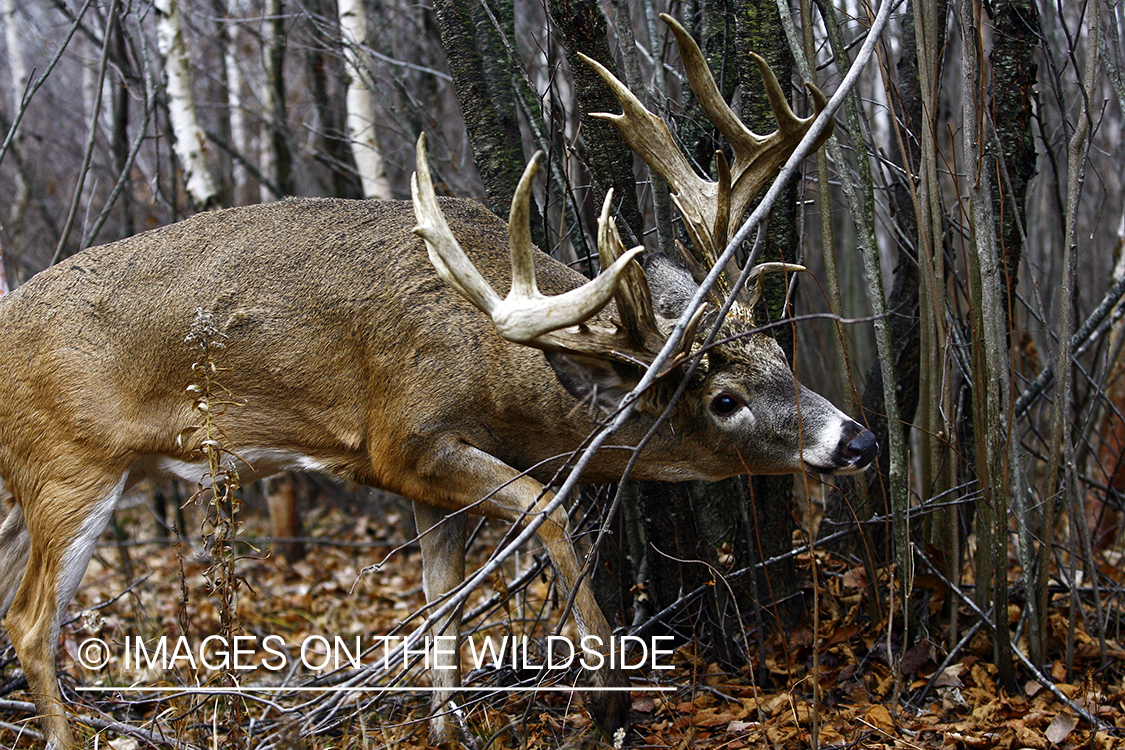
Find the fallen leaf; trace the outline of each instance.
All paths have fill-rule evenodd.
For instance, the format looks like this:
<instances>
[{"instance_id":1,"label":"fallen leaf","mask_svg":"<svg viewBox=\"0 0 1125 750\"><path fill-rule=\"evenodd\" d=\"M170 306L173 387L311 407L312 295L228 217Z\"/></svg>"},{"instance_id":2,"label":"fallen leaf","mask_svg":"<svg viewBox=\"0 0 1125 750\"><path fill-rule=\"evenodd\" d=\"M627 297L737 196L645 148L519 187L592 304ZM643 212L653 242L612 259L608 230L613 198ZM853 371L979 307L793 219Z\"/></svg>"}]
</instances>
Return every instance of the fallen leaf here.
<instances>
[{"instance_id":1,"label":"fallen leaf","mask_svg":"<svg viewBox=\"0 0 1125 750\"><path fill-rule=\"evenodd\" d=\"M880 704L875 704L865 714L864 718L868 723L877 728L889 732L894 731L894 722L888 709L884 706Z\"/></svg>"},{"instance_id":2,"label":"fallen leaf","mask_svg":"<svg viewBox=\"0 0 1125 750\"><path fill-rule=\"evenodd\" d=\"M1066 738L1077 726L1077 719L1066 713L1058 713L1051 722L1045 733L1046 738L1053 744L1061 744Z\"/></svg>"},{"instance_id":3,"label":"fallen leaf","mask_svg":"<svg viewBox=\"0 0 1125 750\"><path fill-rule=\"evenodd\" d=\"M934 682L934 687L955 687L959 688L964 686L961 676L966 669L965 665L958 663L950 666L943 670Z\"/></svg>"}]
</instances>

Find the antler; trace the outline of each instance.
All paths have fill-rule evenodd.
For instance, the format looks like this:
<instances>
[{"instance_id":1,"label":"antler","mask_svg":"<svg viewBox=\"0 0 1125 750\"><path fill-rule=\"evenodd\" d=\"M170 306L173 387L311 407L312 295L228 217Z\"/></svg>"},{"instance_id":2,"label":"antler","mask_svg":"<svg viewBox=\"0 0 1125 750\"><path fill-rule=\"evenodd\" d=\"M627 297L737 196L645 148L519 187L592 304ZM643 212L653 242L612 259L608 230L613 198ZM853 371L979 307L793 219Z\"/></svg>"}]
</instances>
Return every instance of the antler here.
<instances>
[{"instance_id":1,"label":"antler","mask_svg":"<svg viewBox=\"0 0 1125 750\"><path fill-rule=\"evenodd\" d=\"M729 166L722 153L718 153L718 181L710 181L697 175L681 151L664 121L646 108L628 88L597 61L583 55L582 59L597 71L617 97L624 114L596 113L592 116L614 123L631 148L669 185L695 247L709 266L714 264L729 240L731 228L737 226L750 203L764 186L775 177L828 101L816 85L806 84L814 103L814 114L802 119L792 111L773 72L760 56L750 53L758 66L778 127L773 133L763 136L755 134L742 123L724 100L696 42L676 20L667 14L660 15L675 35L689 83L704 113L732 145L734 164ZM829 136L829 128L817 145Z\"/></svg>"},{"instance_id":2,"label":"antler","mask_svg":"<svg viewBox=\"0 0 1125 750\"><path fill-rule=\"evenodd\" d=\"M657 325L653 309L651 290L646 277L639 264L633 263L628 265L615 294L616 307L621 320L620 329L629 340L638 344L644 353L642 363L647 366L663 346L667 338ZM602 268L610 267L626 250L610 214L614 194L611 188L607 193L598 221L598 250ZM706 303L698 308L688 323L677 349L666 362L658 377L674 370L690 352L695 340L695 333L706 309Z\"/></svg>"},{"instance_id":3,"label":"antler","mask_svg":"<svg viewBox=\"0 0 1125 750\"><path fill-rule=\"evenodd\" d=\"M625 250L608 212L613 193L607 196L599 223L599 253L604 271L599 276L578 288L556 296L544 296L537 288L530 228L529 207L532 184L541 153L536 154L526 168L513 198L509 221L512 280L510 293L502 300L469 259L454 236L438 204L427 164L424 133L417 143L417 170L412 179L412 194L418 225L413 232L425 240L429 256L439 275L467 299L491 317L499 333L507 340L550 351L566 351L647 366L664 343L653 313L651 293L640 265L635 260L644 247ZM614 297L621 322L615 325L587 322Z\"/></svg>"}]
</instances>

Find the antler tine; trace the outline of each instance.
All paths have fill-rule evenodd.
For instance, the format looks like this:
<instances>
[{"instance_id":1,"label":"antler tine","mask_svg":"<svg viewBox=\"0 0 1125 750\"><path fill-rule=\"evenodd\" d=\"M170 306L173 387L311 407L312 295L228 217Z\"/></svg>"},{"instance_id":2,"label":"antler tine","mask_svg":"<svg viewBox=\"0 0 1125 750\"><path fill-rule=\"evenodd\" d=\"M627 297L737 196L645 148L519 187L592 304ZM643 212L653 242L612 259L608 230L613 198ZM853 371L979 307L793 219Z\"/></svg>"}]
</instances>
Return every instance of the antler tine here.
<instances>
[{"instance_id":1,"label":"antler tine","mask_svg":"<svg viewBox=\"0 0 1125 750\"><path fill-rule=\"evenodd\" d=\"M827 102L822 92L811 84L806 84L814 101L814 113L806 118L800 118L793 111L773 71L762 57L751 51L750 55L757 65L778 127L773 133L763 136L754 133L742 123L723 98L696 42L680 23L666 13L660 16L674 33L690 86L705 114L730 143L735 157L732 169L731 223L737 223L747 207L764 185L772 179ZM726 236L715 238L725 244Z\"/></svg>"},{"instance_id":2,"label":"antler tine","mask_svg":"<svg viewBox=\"0 0 1125 750\"><path fill-rule=\"evenodd\" d=\"M547 349L601 352L606 347L601 337L561 331L585 322L609 302L627 266L644 248L636 248L624 253L595 279L578 288L556 296L543 296L535 283L533 249L530 237L529 208L531 189L538 158L534 158L525 170L513 199L510 232L513 274L511 291L503 301L478 271L453 235L437 202L427 162L424 133L417 143L417 170L412 179L412 193L418 225L414 230L426 243L431 261L441 277L481 310L490 316L501 335L511 341Z\"/></svg>"},{"instance_id":3,"label":"antler tine","mask_svg":"<svg viewBox=\"0 0 1125 750\"><path fill-rule=\"evenodd\" d=\"M631 345L646 354L646 361L664 346L666 337L657 324L653 309L651 291L644 273L639 264L631 264L623 276L615 298L622 329ZM603 267L611 263L625 251L619 233L610 215L613 193L611 188L606 196L598 222L598 247L600 259ZM657 376L661 378L678 368L690 354L696 342L696 332L707 308L707 303L703 303L695 312L689 320L675 353L667 361Z\"/></svg>"},{"instance_id":4,"label":"antler tine","mask_svg":"<svg viewBox=\"0 0 1125 750\"><path fill-rule=\"evenodd\" d=\"M705 115L730 142L736 153L758 147L765 138L755 134L746 127L725 101L698 45L693 38L675 18L663 12L660 17L669 27L675 37L690 87Z\"/></svg>"},{"instance_id":5,"label":"antler tine","mask_svg":"<svg viewBox=\"0 0 1125 750\"><path fill-rule=\"evenodd\" d=\"M756 265L749 272L746 285L749 289L747 307L751 309L757 304L763 291L763 279L765 274L780 272L803 272L808 270L804 265L781 262L768 262Z\"/></svg>"},{"instance_id":6,"label":"antler tine","mask_svg":"<svg viewBox=\"0 0 1125 750\"><path fill-rule=\"evenodd\" d=\"M659 117L647 109L627 87L599 62L579 52L580 58L595 70L615 95L623 109L623 114L603 113L591 113L591 116L614 124L632 149L663 179L668 183L673 192L682 196L690 196L692 205L706 205L707 198L714 198L715 185L697 175L675 141L666 123Z\"/></svg>"},{"instance_id":7,"label":"antler tine","mask_svg":"<svg viewBox=\"0 0 1125 750\"><path fill-rule=\"evenodd\" d=\"M695 312L689 320L686 325L675 354L667 360L656 377L661 378L677 369L691 356L696 344L696 335L700 324L707 310L708 303L704 302Z\"/></svg>"},{"instance_id":8,"label":"antler tine","mask_svg":"<svg viewBox=\"0 0 1125 750\"><path fill-rule=\"evenodd\" d=\"M425 134L421 133L416 148L416 171L411 180L412 199L418 224L412 231L425 240L431 262L441 277L463 296L488 315L501 304L500 298L468 258L453 235L437 202L425 151Z\"/></svg>"},{"instance_id":9,"label":"antler tine","mask_svg":"<svg viewBox=\"0 0 1125 750\"><path fill-rule=\"evenodd\" d=\"M628 339L638 349L655 353L662 347L663 339L655 319L650 288L640 264L630 264L622 276L615 295L615 301L622 328ZM597 244L602 267L611 266L626 251L617 228L611 217L613 190L607 192L598 221L598 231Z\"/></svg>"},{"instance_id":10,"label":"antler tine","mask_svg":"<svg viewBox=\"0 0 1125 750\"><path fill-rule=\"evenodd\" d=\"M663 120L651 112L615 77L596 61L583 57L599 74L615 94L623 109L623 115L597 113L592 116L614 123L629 144L669 186L697 251L712 262L726 245L730 230L738 225L748 206L766 183L772 180L828 101L815 85L807 84L816 110L810 117L800 118L792 110L776 77L762 58L751 53L760 70L768 97L779 127L768 135L758 135L745 126L723 98L696 42L680 23L667 14L660 14L676 38L689 83L704 113L731 144L735 158L729 172L729 186L700 178L683 155Z\"/></svg>"},{"instance_id":11,"label":"antler tine","mask_svg":"<svg viewBox=\"0 0 1125 750\"><path fill-rule=\"evenodd\" d=\"M719 193L719 185L697 175L675 141L666 123L659 117L647 109L627 87L599 62L579 53L582 60L595 70L615 95L622 107L623 114L603 113L591 113L591 116L612 123L637 155L670 186L673 199L683 218L694 245L707 259L717 257L713 236Z\"/></svg>"},{"instance_id":12,"label":"antler tine","mask_svg":"<svg viewBox=\"0 0 1125 750\"><path fill-rule=\"evenodd\" d=\"M509 295L517 298L544 299L537 287L532 250L533 246L530 229L530 200L535 174L544 153L540 151L535 153L525 169L518 184L510 207L508 228L512 266L512 287Z\"/></svg>"},{"instance_id":13,"label":"antler tine","mask_svg":"<svg viewBox=\"0 0 1125 750\"><path fill-rule=\"evenodd\" d=\"M815 85L805 82L813 102L814 113L805 118L798 117L789 105L785 94L774 73L766 61L756 53L750 52L751 56L757 64L778 128L768 136L753 136L759 141L752 147L732 141L735 155L732 201L742 212L767 183L772 180L827 103L826 97ZM827 128L817 142L817 148L829 137L832 128Z\"/></svg>"},{"instance_id":14,"label":"antler tine","mask_svg":"<svg viewBox=\"0 0 1125 750\"><path fill-rule=\"evenodd\" d=\"M814 101L814 114L806 118L798 117L790 106L785 94L772 69L764 59L756 53L750 51L750 56L758 66L775 119L779 126L778 130L787 133L800 133L802 137L807 128L827 103L827 99L819 88L809 83L805 84Z\"/></svg>"}]
</instances>

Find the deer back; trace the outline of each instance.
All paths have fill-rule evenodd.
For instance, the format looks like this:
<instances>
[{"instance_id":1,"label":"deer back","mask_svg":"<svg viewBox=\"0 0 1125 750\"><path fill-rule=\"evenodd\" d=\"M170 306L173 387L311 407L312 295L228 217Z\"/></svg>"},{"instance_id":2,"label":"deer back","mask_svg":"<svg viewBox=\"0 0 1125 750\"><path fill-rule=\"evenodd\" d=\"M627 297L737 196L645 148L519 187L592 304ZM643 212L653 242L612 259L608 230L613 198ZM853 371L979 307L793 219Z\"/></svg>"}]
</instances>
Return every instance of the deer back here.
<instances>
[{"instance_id":1,"label":"deer back","mask_svg":"<svg viewBox=\"0 0 1125 750\"><path fill-rule=\"evenodd\" d=\"M190 429L200 421L187 391L198 352L185 341L200 310L210 315L223 346L217 356L218 382L229 391L231 404L215 418L233 450L288 452L339 476L396 490L394 463L419 460L411 445L426 442L434 431L454 431L488 451L511 452L500 444L524 444L549 432L577 432L582 419L566 420L574 402L554 378L541 353L503 340L483 316L436 275L420 239L411 234L414 218L410 203L296 199L202 215L79 254L45 271L0 301L0 356L4 394L0 408L0 474L23 463L16 458L43 450L41 435L59 435L61 456L80 448L124 461L138 455L190 460L201 438ZM509 284L507 231L504 224L473 200L440 201L473 260L497 289ZM535 262L544 288L557 293L581 284L581 275L539 253ZM263 470L276 468L259 455Z\"/></svg>"}]
</instances>

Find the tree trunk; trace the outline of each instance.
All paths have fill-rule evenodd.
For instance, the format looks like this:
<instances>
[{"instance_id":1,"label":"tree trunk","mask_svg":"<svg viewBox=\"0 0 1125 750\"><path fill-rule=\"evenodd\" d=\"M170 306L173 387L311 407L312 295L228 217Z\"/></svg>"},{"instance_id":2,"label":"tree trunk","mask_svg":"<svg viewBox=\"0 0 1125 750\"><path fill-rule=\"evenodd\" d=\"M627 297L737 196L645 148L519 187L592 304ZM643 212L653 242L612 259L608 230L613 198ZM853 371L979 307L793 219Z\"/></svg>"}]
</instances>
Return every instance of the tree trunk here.
<instances>
[{"instance_id":1,"label":"tree trunk","mask_svg":"<svg viewBox=\"0 0 1125 750\"><path fill-rule=\"evenodd\" d=\"M924 120L914 13L904 14L902 47L896 64L899 120L903 123L902 139L907 153L900 152L897 141L892 141L891 154L903 168L890 185L890 211L900 230L891 292L888 299L889 325L896 352L895 368L903 433L907 435L919 404L919 366L922 358L919 300L918 248L923 239L910 246L906 240L918 237L920 228L914 201L927 202L930 197L920 173L924 168L921 154L924 141L932 140L935 124ZM856 528L856 522L887 513L887 460L877 461L878 471L868 471L859 478L840 481L828 499L819 535L827 537L850 527L857 532L836 538L829 544L831 549L844 554L865 555L873 551L877 559L869 561L876 565L889 555L887 526ZM874 432L881 446L888 445L888 425L885 417L882 368L876 361L865 376L866 387L861 398L863 423ZM935 16L945 19L945 3L938 0ZM866 483L866 500L855 488L856 481ZM939 29L938 46L945 40L943 24ZM942 247L939 234L934 240L938 253ZM915 176L915 186L908 185L906 176ZM937 76L939 71L931 70L929 76ZM927 221L927 235L933 234Z\"/></svg>"},{"instance_id":2,"label":"tree trunk","mask_svg":"<svg viewBox=\"0 0 1125 750\"><path fill-rule=\"evenodd\" d=\"M115 172L119 175L125 176L129 166L130 143L128 135L130 94L123 77L129 68L129 63L124 24L119 23L114 25L111 50L118 69L114 78L115 84L112 89L112 131L110 137L110 149ZM119 232L120 236L130 236L135 232L131 202L131 190L125 189L121 193Z\"/></svg>"},{"instance_id":3,"label":"tree trunk","mask_svg":"<svg viewBox=\"0 0 1125 750\"><path fill-rule=\"evenodd\" d=\"M1012 488L1007 458L1016 440L1006 419L1010 407L1011 389L1006 315L1004 310L996 215L993 211L992 188L995 180L988 118L982 116L980 96L984 81L981 30L983 19L969 3L960 8L962 23L966 31L963 76L963 142L968 168L968 199L972 239L966 254L973 311L973 427L976 438L976 472L981 485L981 498L978 504L978 543L976 554L978 577L978 604L992 615L996 636L993 643L998 685L1015 690L1013 659L1009 638L1007 562L1007 543L1009 532L1009 500Z\"/></svg>"},{"instance_id":4,"label":"tree trunk","mask_svg":"<svg viewBox=\"0 0 1125 750\"><path fill-rule=\"evenodd\" d=\"M993 46L989 58L993 80L992 118L1000 142L1002 159L996 161L996 188L993 193L994 210L1000 219L999 234L1004 316L1008 315L1017 282L1017 272L1023 251L1024 219L1028 184L1036 172L1036 149L1033 130L1034 88L1037 81L1037 68L1035 57L1040 41L1040 28L1038 12L1035 3L1028 0L1002 0L991 6L994 25Z\"/></svg>"},{"instance_id":5,"label":"tree trunk","mask_svg":"<svg viewBox=\"0 0 1125 750\"><path fill-rule=\"evenodd\" d=\"M480 3L461 0L435 0L434 7L441 35L474 155L474 160L484 184L490 210L506 220L516 187L525 166L511 71L512 61L501 43L500 36ZM503 3L490 6L510 29L511 23L511 3ZM541 237L534 237L537 243L542 244Z\"/></svg>"},{"instance_id":6,"label":"tree trunk","mask_svg":"<svg viewBox=\"0 0 1125 750\"><path fill-rule=\"evenodd\" d=\"M618 225L628 246L639 243L634 239L642 236L643 225L638 205L633 167L633 155L614 127L607 123L590 117L591 112L619 112L620 105L595 71L579 59L578 51L598 60L617 76L617 68L609 44L607 22L598 4L593 0L549 0L548 9L564 51L573 80L577 103L581 113L581 131L586 148L589 172L596 189L596 205L600 207L607 185L614 189L615 202L614 211L618 218Z\"/></svg>"},{"instance_id":7,"label":"tree trunk","mask_svg":"<svg viewBox=\"0 0 1125 750\"><path fill-rule=\"evenodd\" d=\"M333 82L343 80L345 76L344 63L335 49L326 44L309 47L305 58L307 74L310 81L309 92L321 126L317 134L320 149L325 156L324 161L330 169L330 186L326 191L331 197L350 198L362 198L364 194L350 143L346 135L347 106L331 87ZM326 16L331 12L330 5L326 0L314 0L307 5L311 11L319 16Z\"/></svg>"},{"instance_id":8,"label":"tree trunk","mask_svg":"<svg viewBox=\"0 0 1125 750\"><path fill-rule=\"evenodd\" d=\"M248 171L244 160L249 158L248 148L251 140L247 131L246 119L243 112L243 100L242 95L244 79L239 54L239 44L242 33L241 24L233 20L237 3L232 1L223 26L223 37L222 41L226 84L225 88L228 118L229 139L234 151L231 159L230 174L229 203L234 206L247 204Z\"/></svg>"},{"instance_id":9,"label":"tree trunk","mask_svg":"<svg viewBox=\"0 0 1125 750\"><path fill-rule=\"evenodd\" d=\"M264 95L268 132L263 135L261 148L263 159L262 172L269 180L261 188L261 199L267 201L293 194L292 160L287 139L287 119L284 76L284 59L286 46L283 10L283 0L266 0L266 17L262 31L267 80Z\"/></svg>"},{"instance_id":10,"label":"tree trunk","mask_svg":"<svg viewBox=\"0 0 1125 750\"><path fill-rule=\"evenodd\" d=\"M994 158L995 170L992 194L993 212L997 219L1002 311L1009 353L1011 349L1011 304L1014 299L1019 265L1024 252L1025 214L1028 184L1036 172L1037 154L1032 126L1037 68L1035 58L1040 42L1040 24L1036 5L1028 0L1003 0L990 7L995 30L989 60L993 82L991 113L1001 153ZM1036 558L1028 518L1020 526L1019 552L1029 593L1027 606L1029 655L1035 663L1045 663L1048 607L1049 552L1043 552ZM1048 518L1043 518L1044 532L1038 542L1042 550L1050 550L1053 524ZM1017 514L1023 506L1019 498L1014 498Z\"/></svg>"},{"instance_id":11,"label":"tree trunk","mask_svg":"<svg viewBox=\"0 0 1125 750\"><path fill-rule=\"evenodd\" d=\"M761 133L772 132L777 126L758 68L748 53L755 52L767 61L786 92L790 93L794 62L785 35L775 0L741 0L735 4L738 74L743 93L741 117L751 130ZM758 544L746 550L756 560L771 559L792 549L792 534L796 527L793 512L793 475L752 477L750 494L742 496L742 502L755 520ZM797 217L797 179L792 179L775 205L768 220L764 245L757 262L797 262L801 259ZM799 611L791 597L798 587L794 558L786 558L786 562L777 564L765 579L772 603L791 602L788 607L778 609L776 614L783 625L791 624ZM780 321L789 315L787 285L791 278L788 274L769 274L765 279L763 298L754 314L758 323ZM793 359L793 328L784 324L770 329L791 363Z\"/></svg>"},{"instance_id":12,"label":"tree trunk","mask_svg":"<svg viewBox=\"0 0 1125 750\"><path fill-rule=\"evenodd\" d=\"M337 0L343 54L347 78L347 111L346 124L352 152L363 187L364 197L370 199L388 199L393 197L376 137L376 131L373 117L374 109L373 90L374 84L367 72L362 48L367 36L367 17L362 0Z\"/></svg>"},{"instance_id":13,"label":"tree trunk","mask_svg":"<svg viewBox=\"0 0 1125 750\"><path fill-rule=\"evenodd\" d=\"M196 114L192 87L190 62L184 40L178 0L158 0L154 4L158 12L158 36L160 52L164 59L170 123L174 134L176 155L183 171L184 186L195 210L207 210L216 206L219 200L219 191L209 171L209 148Z\"/></svg>"}]
</instances>

